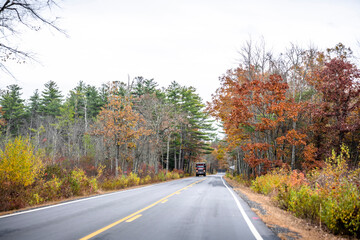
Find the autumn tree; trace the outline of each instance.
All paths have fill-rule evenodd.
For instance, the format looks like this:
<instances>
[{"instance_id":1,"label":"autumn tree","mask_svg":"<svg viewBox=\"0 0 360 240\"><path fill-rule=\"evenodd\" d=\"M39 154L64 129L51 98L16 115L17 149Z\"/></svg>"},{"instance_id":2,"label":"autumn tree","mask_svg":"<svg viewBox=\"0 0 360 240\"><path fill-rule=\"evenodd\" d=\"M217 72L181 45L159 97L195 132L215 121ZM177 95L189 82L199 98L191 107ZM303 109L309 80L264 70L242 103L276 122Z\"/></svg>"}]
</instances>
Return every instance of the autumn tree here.
<instances>
[{"instance_id":1,"label":"autumn tree","mask_svg":"<svg viewBox=\"0 0 360 240\"><path fill-rule=\"evenodd\" d=\"M141 135L146 134L146 130L142 128L138 128L138 123L144 121L139 115L133 111L131 99L127 97L123 97L116 95L111 95L109 98L109 102L101 111L97 117L97 121L94 126L92 133L95 135L103 136L104 141L111 146L115 147L115 175L118 176L119 165L120 157L120 151L121 147L128 148L134 147L134 140L140 137ZM122 162L124 163L124 158ZM121 165L124 167L124 164Z\"/></svg>"},{"instance_id":2,"label":"autumn tree","mask_svg":"<svg viewBox=\"0 0 360 240\"><path fill-rule=\"evenodd\" d=\"M229 163L226 161L228 160L227 157L228 151L225 143L221 142L219 142L217 143L212 145L213 150L214 149L211 154L216 160L219 169L228 169L229 167Z\"/></svg>"},{"instance_id":3,"label":"autumn tree","mask_svg":"<svg viewBox=\"0 0 360 240\"><path fill-rule=\"evenodd\" d=\"M222 87L217 90L209 109L215 117L224 122L224 127L232 148L240 145L244 153L243 158L250 166L253 174L260 174L275 166L279 166L283 163L292 164L288 157L289 149L291 145L302 146L306 145L305 139L305 135L293 129L289 130L287 126L290 121L297 121L298 114L301 109L301 105L286 97L286 93L288 89L288 84L278 75L274 74L252 75L250 79L248 72L240 67L230 72L222 78Z\"/></svg>"},{"instance_id":4,"label":"autumn tree","mask_svg":"<svg viewBox=\"0 0 360 240\"><path fill-rule=\"evenodd\" d=\"M163 156L163 143L166 142L166 168L168 172L169 166L169 156L171 136L177 131L177 126L180 122L184 120L182 115L175 112L174 106L170 103L165 101L165 99L159 98L155 93L151 94L140 95L136 102L136 109L146 121L146 128L151 132L149 136L151 144L154 150L153 153L149 153L148 156L153 158L152 162L155 166L156 172L159 160L163 161L162 154Z\"/></svg>"},{"instance_id":5,"label":"autumn tree","mask_svg":"<svg viewBox=\"0 0 360 240\"><path fill-rule=\"evenodd\" d=\"M330 154L332 148L338 151L343 143L351 146L352 157L356 156L355 152L358 152L354 134L359 133L360 125L359 117L360 101L360 70L345 58L338 57L329 60L325 62L324 67L313 72L310 80L314 87L320 95L321 101L320 103L312 106L312 115L314 120L313 129L315 133L314 137L315 145L319 150L317 158L323 158L324 155Z\"/></svg>"}]
</instances>

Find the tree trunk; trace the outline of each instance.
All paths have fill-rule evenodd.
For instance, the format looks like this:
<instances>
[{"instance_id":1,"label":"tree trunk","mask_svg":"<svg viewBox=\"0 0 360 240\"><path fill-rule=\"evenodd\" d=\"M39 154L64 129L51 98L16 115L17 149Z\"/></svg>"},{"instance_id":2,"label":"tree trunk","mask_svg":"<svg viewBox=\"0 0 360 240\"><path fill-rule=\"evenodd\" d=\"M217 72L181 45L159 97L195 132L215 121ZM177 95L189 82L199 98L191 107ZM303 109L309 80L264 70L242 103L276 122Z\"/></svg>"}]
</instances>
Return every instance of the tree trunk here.
<instances>
[{"instance_id":1,"label":"tree trunk","mask_svg":"<svg viewBox=\"0 0 360 240\"><path fill-rule=\"evenodd\" d=\"M85 128L85 132L89 131L88 130L88 125L87 110L87 99L85 98L84 113Z\"/></svg>"},{"instance_id":2,"label":"tree trunk","mask_svg":"<svg viewBox=\"0 0 360 240\"><path fill-rule=\"evenodd\" d=\"M296 158L295 160L296 154L295 156L296 146L294 145L292 145L292 149L291 164L291 169L294 170L295 170L295 168ZM297 122L293 121L293 129L296 130L296 123Z\"/></svg>"},{"instance_id":3,"label":"tree trunk","mask_svg":"<svg viewBox=\"0 0 360 240\"><path fill-rule=\"evenodd\" d=\"M118 169L119 159L120 145L116 144L116 150L115 165L115 176L118 177Z\"/></svg>"},{"instance_id":4,"label":"tree trunk","mask_svg":"<svg viewBox=\"0 0 360 240\"><path fill-rule=\"evenodd\" d=\"M174 169L177 169L177 165L176 152L176 147L174 147Z\"/></svg>"},{"instance_id":5,"label":"tree trunk","mask_svg":"<svg viewBox=\"0 0 360 240\"><path fill-rule=\"evenodd\" d=\"M237 165L237 172L240 176L240 151L241 150L237 151L236 159Z\"/></svg>"},{"instance_id":6,"label":"tree trunk","mask_svg":"<svg viewBox=\"0 0 360 240\"><path fill-rule=\"evenodd\" d=\"M171 136L171 134L168 135L167 148L167 152L166 167L166 173L168 173L169 167L169 148Z\"/></svg>"},{"instance_id":7,"label":"tree trunk","mask_svg":"<svg viewBox=\"0 0 360 240\"><path fill-rule=\"evenodd\" d=\"M182 146L182 134L180 134L181 138L180 140L179 155L179 169L185 170L183 169L182 158L182 150L181 152Z\"/></svg>"}]
</instances>

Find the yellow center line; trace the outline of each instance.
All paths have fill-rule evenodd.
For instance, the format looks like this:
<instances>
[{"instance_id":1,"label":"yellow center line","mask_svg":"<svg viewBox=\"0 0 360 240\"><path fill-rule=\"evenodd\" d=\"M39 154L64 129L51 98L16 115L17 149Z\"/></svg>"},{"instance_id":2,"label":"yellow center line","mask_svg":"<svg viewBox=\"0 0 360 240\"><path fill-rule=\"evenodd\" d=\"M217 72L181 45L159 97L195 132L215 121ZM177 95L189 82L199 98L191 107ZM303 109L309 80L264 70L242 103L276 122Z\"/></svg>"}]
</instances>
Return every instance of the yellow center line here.
<instances>
[{"instance_id":1,"label":"yellow center line","mask_svg":"<svg viewBox=\"0 0 360 240\"><path fill-rule=\"evenodd\" d=\"M80 239L81 240L87 240L93 237L98 235L103 232L123 222L129 220L131 220L131 218L134 218L133 220L137 219L135 217L141 213L158 204L166 200L172 196L176 194L180 194L180 191L184 189L189 186L199 183L205 180L206 179L202 179L202 180L197 181L179 190L159 200L151 204L146 207L135 212L119 220L100 229ZM139 218L141 216L140 214Z\"/></svg>"},{"instance_id":2,"label":"yellow center line","mask_svg":"<svg viewBox=\"0 0 360 240\"><path fill-rule=\"evenodd\" d=\"M139 215L137 215L134 217L127 220L126 222L131 222L138 218L142 216L140 213Z\"/></svg>"},{"instance_id":3,"label":"yellow center line","mask_svg":"<svg viewBox=\"0 0 360 240\"><path fill-rule=\"evenodd\" d=\"M169 199L165 199L165 200L160 203L166 203L168 200Z\"/></svg>"}]
</instances>

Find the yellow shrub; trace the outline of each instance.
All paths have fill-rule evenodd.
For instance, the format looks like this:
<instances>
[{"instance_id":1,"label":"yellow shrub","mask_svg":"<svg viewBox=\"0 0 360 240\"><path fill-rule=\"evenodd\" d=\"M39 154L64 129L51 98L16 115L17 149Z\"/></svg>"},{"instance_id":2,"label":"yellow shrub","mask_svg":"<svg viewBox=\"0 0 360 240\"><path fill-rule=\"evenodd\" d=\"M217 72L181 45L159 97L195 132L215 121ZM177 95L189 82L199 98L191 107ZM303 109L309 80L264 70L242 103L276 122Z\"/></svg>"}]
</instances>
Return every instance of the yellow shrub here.
<instances>
[{"instance_id":1,"label":"yellow shrub","mask_svg":"<svg viewBox=\"0 0 360 240\"><path fill-rule=\"evenodd\" d=\"M151 182L151 180L152 180L150 175L147 175L146 177L141 180L143 180L143 184L147 184Z\"/></svg>"},{"instance_id":2,"label":"yellow shrub","mask_svg":"<svg viewBox=\"0 0 360 240\"><path fill-rule=\"evenodd\" d=\"M330 231L336 234L347 234L356 237L360 237L360 190L359 186L360 178L360 169L354 170L349 169L347 162L349 155L349 151L346 146L342 146L340 154L336 155L334 151L332 156L327 159L323 169L316 169L306 175L300 172L296 171L289 173L285 170L281 170L258 177L252 182L252 189L258 192L266 194L273 192L276 200L280 207L292 212L299 217L311 219L315 222L320 221L326 225Z\"/></svg>"},{"instance_id":3,"label":"yellow shrub","mask_svg":"<svg viewBox=\"0 0 360 240\"><path fill-rule=\"evenodd\" d=\"M136 173L132 173L132 171L128 177L128 186L135 186L139 185L140 181L140 179L137 175Z\"/></svg>"},{"instance_id":4,"label":"yellow shrub","mask_svg":"<svg viewBox=\"0 0 360 240\"><path fill-rule=\"evenodd\" d=\"M174 172L172 174L172 179L179 179L180 177L178 173Z\"/></svg>"},{"instance_id":5,"label":"yellow shrub","mask_svg":"<svg viewBox=\"0 0 360 240\"><path fill-rule=\"evenodd\" d=\"M53 200L57 198L59 194L60 189L62 182L56 177L55 177L51 180L46 182L43 187L43 190L46 200Z\"/></svg>"},{"instance_id":6,"label":"yellow shrub","mask_svg":"<svg viewBox=\"0 0 360 240\"><path fill-rule=\"evenodd\" d=\"M165 175L165 179L168 180L172 179L172 173L171 172L167 172Z\"/></svg>"},{"instance_id":7,"label":"yellow shrub","mask_svg":"<svg viewBox=\"0 0 360 240\"><path fill-rule=\"evenodd\" d=\"M283 185L285 184L287 185L289 181L288 182L288 177L287 173L283 170L279 170L256 178L252 183L252 187L251 188L255 191L259 193L262 193L266 195L270 194L270 193L279 188Z\"/></svg>"},{"instance_id":8,"label":"yellow shrub","mask_svg":"<svg viewBox=\"0 0 360 240\"><path fill-rule=\"evenodd\" d=\"M34 205L42 203L44 200L42 197L40 197L38 193L34 193L36 194L33 194L29 202L30 205Z\"/></svg>"},{"instance_id":9,"label":"yellow shrub","mask_svg":"<svg viewBox=\"0 0 360 240\"><path fill-rule=\"evenodd\" d=\"M12 141L9 141L5 146L4 151L0 150L0 178L2 182L9 182L10 184L27 186L32 184L37 177L43 166L39 154L34 153L34 149L32 145L28 139L24 139L20 137L18 137Z\"/></svg>"}]
</instances>

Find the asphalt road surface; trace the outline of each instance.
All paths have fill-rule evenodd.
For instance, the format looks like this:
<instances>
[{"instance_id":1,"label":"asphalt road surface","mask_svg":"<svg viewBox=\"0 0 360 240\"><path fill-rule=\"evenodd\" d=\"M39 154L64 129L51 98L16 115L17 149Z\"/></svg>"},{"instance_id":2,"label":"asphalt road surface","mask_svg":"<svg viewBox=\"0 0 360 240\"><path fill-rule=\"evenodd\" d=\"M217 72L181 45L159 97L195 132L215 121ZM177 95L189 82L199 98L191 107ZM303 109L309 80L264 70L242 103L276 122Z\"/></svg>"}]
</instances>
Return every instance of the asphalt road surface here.
<instances>
[{"instance_id":1,"label":"asphalt road surface","mask_svg":"<svg viewBox=\"0 0 360 240\"><path fill-rule=\"evenodd\" d=\"M0 216L0 239L37 239L121 239L154 239L158 240L187 239L278 239L250 209L244 201L226 185L220 174L211 176L187 178L148 186L135 189L117 192L63 203L47 207L38 208L9 215Z\"/></svg>"}]
</instances>

